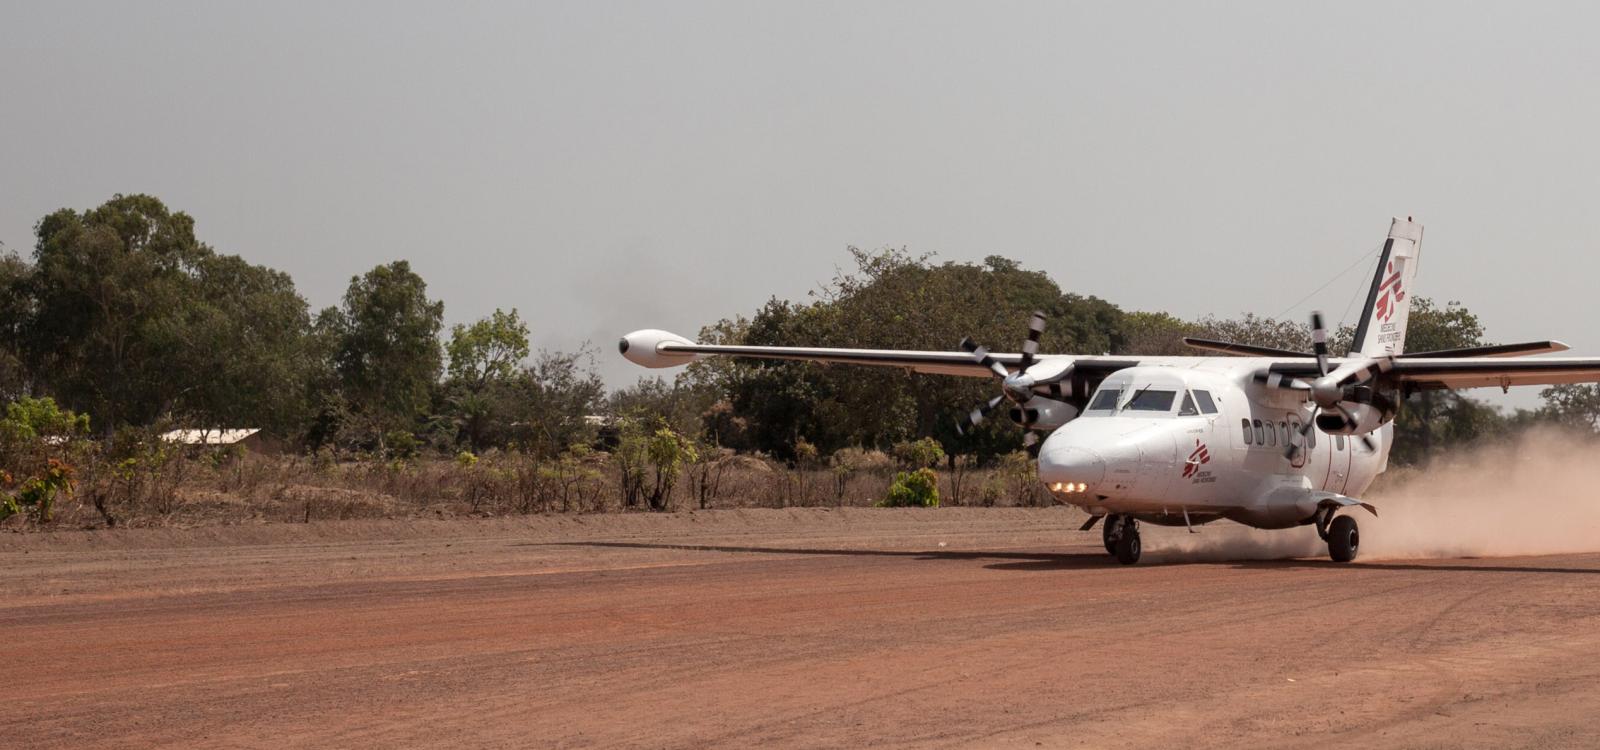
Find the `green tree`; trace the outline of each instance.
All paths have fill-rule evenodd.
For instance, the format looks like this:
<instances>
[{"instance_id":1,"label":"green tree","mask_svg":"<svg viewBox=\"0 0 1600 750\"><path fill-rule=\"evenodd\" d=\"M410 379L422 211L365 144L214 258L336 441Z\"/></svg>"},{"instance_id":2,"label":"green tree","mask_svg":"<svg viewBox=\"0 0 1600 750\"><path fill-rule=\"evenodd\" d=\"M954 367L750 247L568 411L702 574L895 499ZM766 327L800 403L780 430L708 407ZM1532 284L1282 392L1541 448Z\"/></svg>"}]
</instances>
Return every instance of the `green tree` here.
<instances>
[{"instance_id":1,"label":"green tree","mask_svg":"<svg viewBox=\"0 0 1600 750\"><path fill-rule=\"evenodd\" d=\"M85 213L64 208L45 217L36 225L35 263L23 282L27 295L18 332L34 389L51 393L71 408L92 413L101 429L111 431L122 425L147 425L165 414L206 426L288 426L303 418L304 345L309 322L305 304L286 275L216 252L195 238L193 219L148 195L118 196ZM17 276L13 263L0 278Z\"/></svg>"},{"instance_id":2,"label":"green tree","mask_svg":"<svg viewBox=\"0 0 1600 750\"><path fill-rule=\"evenodd\" d=\"M1455 391L1424 391L1411 393L1404 401L1395 421L1395 443L1390 459L1400 465L1424 463L1438 450L1471 442L1503 430L1506 423L1494 409ZM1429 298L1417 297L1412 300L1405 342L1406 352L1417 352L1479 346L1485 345L1483 326L1478 317L1459 302L1451 302L1440 308Z\"/></svg>"},{"instance_id":3,"label":"green tree","mask_svg":"<svg viewBox=\"0 0 1600 750\"><path fill-rule=\"evenodd\" d=\"M475 322L469 326L458 324L452 328L451 339L447 346L450 377L480 390L493 381L504 381L512 377L520 363L529 356L529 332L527 326L522 322L516 309L508 313L496 309L491 316Z\"/></svg>"},{"instance_id":4,"label":"green tree","mask_svg":"<svg viewBox=\"0 0 1600 750\"><path fill-rule=\"evenodd\" d=\"M306 387L316 368L308 307L287 274L248 263L234 255L212 255L201 260L195 267L193 296L185 309L181 367L190 374L175 407L188 422L206 426L264 428L284 436L300 432L311 413Z\"/></svg>"},{"instance_id":5,"label":"green tree","mask_svg":"<svg viewBox=\"0 0 1600 750\"><path fill-rule=\"evenodd\" d=\"M351 281L340 309L325 322L337 330L339 343L335 356L335 366L349 410L362 421L364 431L381 442L381 435L394 430L410 430L427 405L442 368L443 351L438 336L442 324L443 303L428 299L424 280L404 260L378 266Z\"/></svg>"},{"instance_id":6,"label":"green tree","mask_svg":"<svg viewBox=\"0 0 1600 750\"><path fill-rule=\"evenodd\" d=\"M1546 405L1537 412L1539 418L1572 428L1588 432L1600 432L1600 386L1592 384L1570 384L1555 386L1542 390L1540 394Z\"/></svg>"},{"instance_id":7,"label":"green tree","mask_svg":"<svg viewBox=\"0 0 1600 750\"><path fill-rule=\"evenodd\" d=\"M31 281L34 309L26 330L30 370L45 381L43 385L72 408L92 412L107 431L121 424L145 424L170 407L186 386L180 366L184 311L192 289L189 272L210 250L195 239L193 219L181 212L171 212L156 198L144 195L118 196L97 208L81 213L65 208L44 217L36 226L35 266Z\"/></svg>"},{"instance_id":8,"label":"green tree","mask_svg":"<svg viewBox=\"0 0 1600 750\"><path fill-rule=\"evenodd\" d=\"M32 270L26 262L0 244L0 399L15 399L30 392L32 378L24 360L23 339L25 325L32 315L32 302L27 288Z\"/></svg>"},{"instance_id":9,"label":"green tree","mask_svg":"<svg viewBox=\"0 0 1600 750\"><path fill-rule=\"evenodd\" d=\"M711 329L726 343L951 350L967 335L996 350L1013 351L1022 345L1030 312L1042 309L1051 320L1042 343L1042 351L1107 352L1119 346L1120 309L1101 300L1063 292L1048 276L996 255L980 263L940 263L899 250L865 252L851 247L856 269L841 273L805 304L772 300L747 321L735 318ZM732 407L732 416L744 420L751 445L786 459L802 437L827 453L849 445L886 447L911 437L932 435L951 451L992 455L1016 448L1021 433L1001 419L991 420L973 435L957 436L955 420L975 402L994 396L995 383L980 379L914 374L879 368L829 368L807 363L748 361L690 371L689 377L714 384L718 396Z\"/></svg>"}]
</instances>

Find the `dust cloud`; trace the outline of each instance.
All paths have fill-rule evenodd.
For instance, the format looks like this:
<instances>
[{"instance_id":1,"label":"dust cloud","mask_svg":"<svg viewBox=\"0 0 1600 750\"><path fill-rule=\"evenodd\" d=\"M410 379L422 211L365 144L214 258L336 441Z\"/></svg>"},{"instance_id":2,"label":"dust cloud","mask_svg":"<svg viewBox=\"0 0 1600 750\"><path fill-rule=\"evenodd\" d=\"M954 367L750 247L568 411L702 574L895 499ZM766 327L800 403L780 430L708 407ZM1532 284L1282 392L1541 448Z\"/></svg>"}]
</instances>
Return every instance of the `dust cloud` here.
<instances>
[{"instance_id":1,"label":"dust cloud","mask_svg":"<svg viewBox=\"0 0 1600 750\"><path fill-rule=\"evenodd\" d=\"M1357 560L1492 557L1600 551L1600 444L1589 438L1546 428L1434 461L1426 470L1394 469L1380 478L1364 499L1378 508L1378 518L1356 508L1352 513L1360 525L1361 549ZM1275 531L1249 529L1224 521L1201 528L1199 534L1144 525L1147 557L1153 561L1209 561L1327 557L1326 546L1309 526Z\"/></svg>"}]
</instances>

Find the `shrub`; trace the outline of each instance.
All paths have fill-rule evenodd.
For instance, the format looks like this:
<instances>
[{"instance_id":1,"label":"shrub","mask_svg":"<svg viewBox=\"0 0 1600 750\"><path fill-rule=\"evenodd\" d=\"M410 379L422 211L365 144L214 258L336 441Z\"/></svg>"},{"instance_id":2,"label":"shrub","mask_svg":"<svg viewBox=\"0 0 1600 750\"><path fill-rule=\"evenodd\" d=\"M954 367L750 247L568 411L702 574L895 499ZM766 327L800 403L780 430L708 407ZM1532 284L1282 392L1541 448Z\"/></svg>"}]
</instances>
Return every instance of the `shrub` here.
<instances>
[{"instance_id":1,"label":"shrub","mask_svg":"<svg viewBox=\"0 0 1600 750\"><path fill-rule=\"evenodd\" d=\"M889 489L888 495L878 505L882 507L937 507L939 503L939 495L937 485L937 477L933 470L925 467L911 472L902 472L897 474Z\"/></svg>"},{"instance_id":2,"label":"shrub","mask_svg":"<svg viewBox=\"0 0 1600 750\"><path fill-rule=\"evenodd\" d=\"M407 430L392 430L384 435L385 452L388 458L402 461L416 458L419 454L421 445L415 434Z\"/></svg>"},{"instance_id":3,"label":"shrub","mask_svg":"<svg viewBox=\"0 0 1600 750\"><path fill-rule=\"evenodd\" d=\"M22 513L25 509L31 510L36 523L47 523L51 520L54 501L61 491L70 492L74 486L72 467L56 459L49 459L46 470L39 475L31 477L20 484L15 494L0 494L0 520L4 520L12 515ZM8 474L0 477L9 483L12 479Z\"/></svg>"},{"instance_id":4,"label":"shrub","mask_svg":"<svg viewBox=\"0 0 1600 750\"><path fill-rule=\"evenodd\" d=\"M896 443L892 449L892 453L898 461L910 468L915 469L935 466L945 458L945 454L939 442L930 437L926 437L919 440Z\"/></svg>"}]
</instances>

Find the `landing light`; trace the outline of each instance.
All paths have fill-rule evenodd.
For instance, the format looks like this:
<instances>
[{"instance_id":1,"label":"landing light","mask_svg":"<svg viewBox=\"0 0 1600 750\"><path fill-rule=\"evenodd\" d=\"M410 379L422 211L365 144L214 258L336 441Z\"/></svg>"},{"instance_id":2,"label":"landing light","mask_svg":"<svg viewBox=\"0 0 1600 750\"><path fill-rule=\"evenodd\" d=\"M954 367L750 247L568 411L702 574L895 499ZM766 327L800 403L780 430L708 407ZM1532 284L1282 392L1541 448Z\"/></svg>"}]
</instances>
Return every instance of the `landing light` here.
<instances>
[{"instance_id":1,"label":"landing light","mask_svg":"<svg viewBox=\"0 0 1600 750\"><path fill-rule=\"evenodd\" d=\"M1050 485L1052 490L1059 493L1081 493L1087 491L1087 485L1084 483L1066 483L1058 482Z\"/></svg>"}]
</instances>

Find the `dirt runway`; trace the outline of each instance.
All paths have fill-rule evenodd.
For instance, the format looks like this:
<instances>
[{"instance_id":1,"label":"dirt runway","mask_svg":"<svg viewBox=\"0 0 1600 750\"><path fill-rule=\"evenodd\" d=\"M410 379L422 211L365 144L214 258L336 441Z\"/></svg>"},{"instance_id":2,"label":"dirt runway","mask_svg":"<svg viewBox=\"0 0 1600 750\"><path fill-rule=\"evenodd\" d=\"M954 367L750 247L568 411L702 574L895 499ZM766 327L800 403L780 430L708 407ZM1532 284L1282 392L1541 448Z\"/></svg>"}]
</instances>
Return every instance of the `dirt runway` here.
<instances>
[{"instance_id":1,"label":"dirt runway","mask_svg":"<svg viewBox=\"0 0 1600 750\"><path fill-rule=\"evenodd\" d=\"M642 517L309 525L229 530L78 532L0 538L2 632L0 746L40 748L188 746L233 747L1325 747L1333 742L1380 747L1596 747L1600 702L1600 555L1394 562L1248 561L1188 563L1160 553L1170 529L1147 532L1148 564L1125 568L1110 562L1075 510L949 509L934 511L737 511Z\"/></svg>"}]
</instances>

